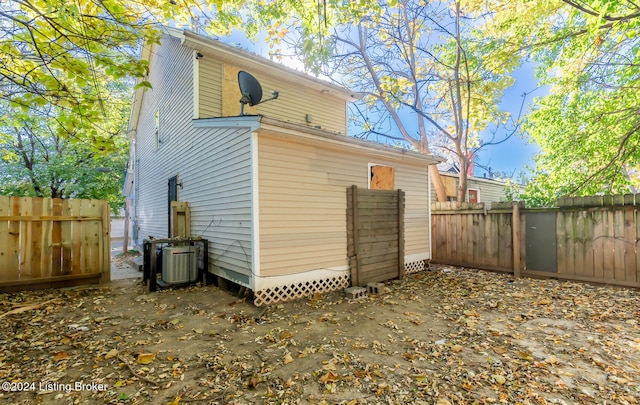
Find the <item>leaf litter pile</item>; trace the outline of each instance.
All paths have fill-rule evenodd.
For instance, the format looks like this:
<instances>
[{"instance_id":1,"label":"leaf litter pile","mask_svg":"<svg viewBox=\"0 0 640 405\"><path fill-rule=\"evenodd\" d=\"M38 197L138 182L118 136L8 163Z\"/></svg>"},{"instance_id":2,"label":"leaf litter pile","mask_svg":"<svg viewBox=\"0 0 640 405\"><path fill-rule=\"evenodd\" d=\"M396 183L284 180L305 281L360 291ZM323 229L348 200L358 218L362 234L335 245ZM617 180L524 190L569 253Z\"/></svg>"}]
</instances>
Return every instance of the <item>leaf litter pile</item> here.
<instances>
[{"instance_id":1,"label":"leaf litter pile","mask_svg":"<svg viewBox=\"0 0 640 405\"><path fill-rule=\"evenodd\" d=\"M148 293L138 281L129 280L98 287L0 294L1 381L14 383L0 391L0 402L18 404L118 403L285 404L635 404L640 402L640 291L550 280L516 279L500 274L442 266L385 284L384 292L349 302L341 291L263 308L210 285Z\"/></svg>"}]
</instances>

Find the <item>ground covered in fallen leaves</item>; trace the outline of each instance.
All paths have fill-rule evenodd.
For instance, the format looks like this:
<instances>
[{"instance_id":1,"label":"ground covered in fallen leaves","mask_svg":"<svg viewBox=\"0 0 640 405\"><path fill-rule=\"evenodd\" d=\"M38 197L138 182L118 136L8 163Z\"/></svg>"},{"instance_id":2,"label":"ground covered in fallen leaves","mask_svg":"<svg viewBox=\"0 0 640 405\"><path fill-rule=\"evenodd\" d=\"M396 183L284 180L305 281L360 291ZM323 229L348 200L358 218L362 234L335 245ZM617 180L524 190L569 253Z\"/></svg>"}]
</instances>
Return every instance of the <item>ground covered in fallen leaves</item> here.
<instances>
[{"instance_id":1,"label":"ground covered in fallen leaves","mask_svg":"<svg viewBox=\"0 0 640 405\"><path fill-rule=\"evenodd\" d=\"M139 281L127 280L101 287L0 294L0 382L0 402L13 404L126 403L176 404L183 403L240 404L487 404L634 404L640 402L640 291L551 280L513 279L507 275L439 266L432 271L415 274L386 284L384 293L351 303L341 291L262 309L212 285L147 293Z\"/></svg>"}]
</instances>

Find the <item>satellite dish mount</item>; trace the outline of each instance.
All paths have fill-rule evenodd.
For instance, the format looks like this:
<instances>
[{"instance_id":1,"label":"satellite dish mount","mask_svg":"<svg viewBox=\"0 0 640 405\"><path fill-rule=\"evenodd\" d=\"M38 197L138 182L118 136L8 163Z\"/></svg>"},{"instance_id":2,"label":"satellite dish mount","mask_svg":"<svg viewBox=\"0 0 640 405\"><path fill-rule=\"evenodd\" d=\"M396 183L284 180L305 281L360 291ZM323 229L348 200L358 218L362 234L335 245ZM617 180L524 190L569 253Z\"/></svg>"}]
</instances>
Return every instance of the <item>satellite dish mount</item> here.
<instances>
[{"instance_id":1,"label":"satellite dish mount","mask_svg":"<svg viewBox=\"0 0 640 405\"><path fill-rule=\"evenodd\" d=\"M262 87L255 77L245 71L238 71L238 83L242 96L240 100L240 116L245 115L244 110L245 103L252 106L276 99L280 96L278 91L272 91L272 97L268 99L262 100Z\"/></svg>"}]
</instances>

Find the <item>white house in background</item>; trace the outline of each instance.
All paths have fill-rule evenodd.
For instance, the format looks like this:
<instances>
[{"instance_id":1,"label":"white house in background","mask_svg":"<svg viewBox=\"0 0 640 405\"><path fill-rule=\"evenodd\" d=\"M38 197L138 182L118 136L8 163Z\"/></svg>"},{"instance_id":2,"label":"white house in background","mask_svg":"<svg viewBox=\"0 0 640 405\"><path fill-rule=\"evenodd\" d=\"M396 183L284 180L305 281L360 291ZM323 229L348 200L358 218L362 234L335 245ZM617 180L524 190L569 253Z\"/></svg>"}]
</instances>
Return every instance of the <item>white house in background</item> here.
<instances>
[{"instance_id":1,"label":"white house in background","mask_svg":"<svg viewBox=\"0 0 640 405\"><path fill-rule=\"evenodd\" d=\"M474 203L485 203L485 207L489 210L492 202L497 202L504 201L506 197L505 192L508 186L506 182L482 177L476 177L470 174L467 178L467 202ZM438 165L440 174L445 187L446 194L450 201L455 201L457 197L457 189L459 182L459 170L455 165L447 164L442 164ZM434 189L431 194L432 201L437 201Z\"/></svg>"},{"instance_id":2,"label":"white house in background","mask_svg":"<svg viewBox=\"0 0 640 405\"><path fill-rule=\"evenodd\" d=\"M405 266L413 271L421 269L425 259L431 258L430 235L430 201L428 166L439 163L440 159L347 136L347 103L355 99L350 91L193 32L167 29L160 45L148 45L141 56L150 63L147 80L153 85L151 89L137 89L129 125L131 156L125 191L132 199L131 213L138 244L149 235L159 238L168 236L168 216L170 200L187 201L190 207L191 235L209 239L209 273L254 290L256 306L350 286L350 258L347 253L347 189L353 185L366 189L382 183L384 188L401 189L405 192L403 254ZM241 95L236 78L240 70L250 72L261 83L267 98L271 89L280 92L277 100L245 108L246 115L239 116ZM384 169L385 182L376 182L376 169Z\"/></svg>"}]
</instances>

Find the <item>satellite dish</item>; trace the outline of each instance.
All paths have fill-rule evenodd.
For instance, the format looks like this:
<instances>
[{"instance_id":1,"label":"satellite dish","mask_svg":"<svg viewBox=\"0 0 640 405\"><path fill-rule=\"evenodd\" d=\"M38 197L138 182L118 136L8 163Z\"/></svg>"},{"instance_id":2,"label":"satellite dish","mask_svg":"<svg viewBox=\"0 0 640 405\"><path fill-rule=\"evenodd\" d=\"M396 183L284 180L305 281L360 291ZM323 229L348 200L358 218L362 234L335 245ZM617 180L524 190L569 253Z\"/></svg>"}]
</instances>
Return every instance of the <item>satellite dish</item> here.
<instances>
[{"instance_id":1,"label":"satellite dish","mask_svg":"<svg viewBox=\"0 0 640 405\"><path fill-rule=\"evenodd\" d=\"M279 93L276 91L272 91L272 96L270 99L262 100L262 96L263 94L261 85L256 78L246 71L238 71L238 83L242 96L240 100L241 106L240 115L244 115L244 105L248 103L250 107L258 104L278 98Z\"/></svg>"}]
</instances>

